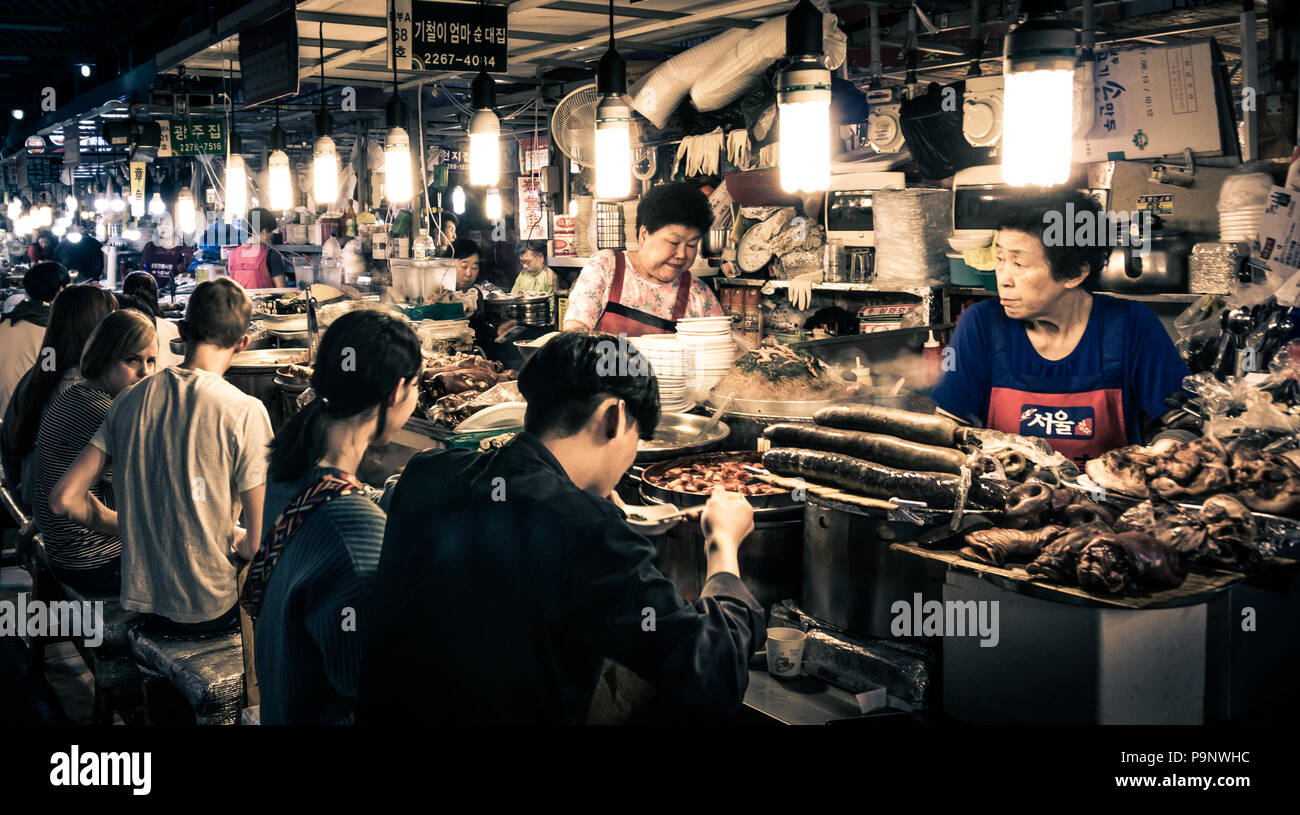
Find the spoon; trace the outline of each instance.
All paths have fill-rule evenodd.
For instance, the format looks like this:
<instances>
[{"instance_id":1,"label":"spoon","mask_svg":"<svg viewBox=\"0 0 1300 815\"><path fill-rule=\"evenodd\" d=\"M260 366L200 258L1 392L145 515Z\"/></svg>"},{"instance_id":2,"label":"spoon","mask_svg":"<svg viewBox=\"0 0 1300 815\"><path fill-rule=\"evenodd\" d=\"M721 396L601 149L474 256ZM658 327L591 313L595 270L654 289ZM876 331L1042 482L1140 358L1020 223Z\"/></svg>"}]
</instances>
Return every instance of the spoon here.
<instances>
[{"instance_id":1,"label":"spoon","mask_svg":"<svg viewBox=\"0 0 1300 815\"><path fill-rule=\"evenodd\" d=\"M656 525L679 518L690 512L692 508L684 508L669 504L659 504L655 505L635 506L624 506L625 514L630 523L644 525Z\"/></svg>"}]
</instances>

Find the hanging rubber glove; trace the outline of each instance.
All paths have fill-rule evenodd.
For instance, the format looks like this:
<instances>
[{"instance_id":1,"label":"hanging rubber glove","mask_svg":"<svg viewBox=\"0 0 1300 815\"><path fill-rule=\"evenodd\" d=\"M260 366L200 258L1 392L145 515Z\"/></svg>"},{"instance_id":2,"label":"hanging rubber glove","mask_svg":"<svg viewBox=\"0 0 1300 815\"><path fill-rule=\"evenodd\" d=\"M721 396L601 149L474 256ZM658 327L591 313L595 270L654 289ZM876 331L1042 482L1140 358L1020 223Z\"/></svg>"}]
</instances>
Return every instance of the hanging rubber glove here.
<instances>
[{"instance_id":1,"label":"hanging rubber glove","mask_svg":"<svg viewBox=\"0 0 1300 815\"><path fill-rule=\"evenodd\" d=\"M819 270L800 275L790 280L788 286L787 295L794 308L800 311L807 310L811 304L813 285L822 281L823 272Z\"/></svg>"}]
</instances>

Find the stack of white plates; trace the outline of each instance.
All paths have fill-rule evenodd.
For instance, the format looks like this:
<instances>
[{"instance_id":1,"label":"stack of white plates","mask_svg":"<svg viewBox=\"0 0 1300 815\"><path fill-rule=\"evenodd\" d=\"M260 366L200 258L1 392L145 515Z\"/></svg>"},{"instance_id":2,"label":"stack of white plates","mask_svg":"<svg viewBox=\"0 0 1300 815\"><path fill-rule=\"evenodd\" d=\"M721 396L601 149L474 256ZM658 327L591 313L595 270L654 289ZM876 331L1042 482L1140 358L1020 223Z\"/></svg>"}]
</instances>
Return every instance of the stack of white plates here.
<instances>
[{"instance_id":1,"label":"stack of white plates","mask_svg":"<svg viewBox=\"0 0 1300 815\"><path fill-rule=\"evenodd\" d=\"M682 412L690 407L687 397L687 382L691 368L691 349L674 335L666 334L656 334L631 338L630 342L650 363L658 381L662 412Z\"/></svg>"},{"instance_id":2,"label":"stack of white plates","mask_svg":"<svg viewBox=\"0 0 1300 815\"><path fill-rule=\"evenodd\" d=\"M712 387L730 371L735 359L735 349L731 334L731 319L725 315L720 317L687 318L677 321L677 336L690 347L693 353L693 378L688 384L693 390L704 391Z\"/></svg>"}]
</instances>

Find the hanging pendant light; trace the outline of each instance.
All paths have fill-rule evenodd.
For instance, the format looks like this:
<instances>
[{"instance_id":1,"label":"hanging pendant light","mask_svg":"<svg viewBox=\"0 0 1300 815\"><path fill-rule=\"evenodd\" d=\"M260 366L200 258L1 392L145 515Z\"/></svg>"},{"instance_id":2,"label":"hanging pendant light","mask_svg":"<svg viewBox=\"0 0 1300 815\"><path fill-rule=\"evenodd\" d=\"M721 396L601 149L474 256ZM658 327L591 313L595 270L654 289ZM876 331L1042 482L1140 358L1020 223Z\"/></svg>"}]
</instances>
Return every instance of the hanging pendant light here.
<instances>
[{"instance_id":1,"label":"hanging pendant light","mask_svg":"<svg viewBox=\"0 0 1300 815\"><path fill-rule=\"evenodd\" d=\"M481 71L473 81L472 88L474 113L469 123L470 157L470 185L493 187L499 183L500 169L500 123L495 111L495 83L485 71Z\"/></svg>"},{"instance_id":2,"label":"hanging pendant light","mask_svg":"<svg viewBox=\"0 0 1300 815\"><path fill-rule=\"evenodd\" d=\"M497 188L489 188L486 193L484 206L485 216L488 221L496 221L502 218L503 212L502 198L500 192Z\"/></svg>"},{"instance_id":3,"label":"hanging pendant light","mask_svg":"<svg viewBox=\"0 0 1300 815\"><path fill-rule=\"evenodd\" d=\"M241 153L243 140L232 130L229 141L229 153L226 160L224 181L225 193L225 223L231 223L234 219L245 217L248 207L247 172L246 163Z\"/></svg>"},{"instance_id":4,"label":"hanging pendant light","mask_svg":"<svg viewBox=\"0 0 1300 815\"><path fill-rule=\"evenodd\" d=\"M631 166L630 106L624 96L627 90L625 61L615 48L613 0L609 1L609 48L599 61L597 81L598 101L595 116L595 196L606 199L618 199L626 197L630 190Z\"/></svg>"},{"instance_id":5,"label":"hanging pendant light","mask_svg":"<svg viewBox=\"0 0 1300 815\"><path fill-rule=\"evenodd\" d=\"M44 205L35 209L37 226L48 228L53 224L53 209L48 205Z\"/></svg>"},{"instance_id":6,"label":"hanging pendant light","mask_svg":"<svg viewBox=\"0 0 1300 815\"><path fill-rule=\"evenodd\" d=\"M132 194L129 205L131 217L137 219L143 216L146 210L145 203L143 196L137 197Z\"/></svg>"},{"instance_id":7,"label":"hanging pendant light","mask_svg":"<svg viewBox=\"0 0 1300 815\"><path fill-rule=\"evenodd\" d=\"M464 213L466 204L466 196L464 188L458 184L452 191L451 195L452 207L454 214L460 215Z\"/></svg>"},{"instance_id":8,"label":"hanging pendant light","mask_svg":"<svg viewBox=\"0 0 1300 815\"><path fill-rule=\"evenodd\" d=\"M1027 2L1024 18L1009 29L1004 40L1003 143L1002 166L1003 176L1007 184L1050 186L1064 183L1069 179L1073 141L1073 87L1076 58L1077 30L1063 23L1047 2Z\"/></svg>"},{"instance_id":9,"label":"hanging pendant light","mask_svg":"<svg viewBox=\"0 0 1300 815\"><path fill-rule=\"evenodd\" d=\"M332 120L325 108L325 84L323 42L323 23L321 23L320 32L320 109L315 118L317 139L313 151L313 196L318 206L332 207L339 197L339 160L335 143L332 138Z\"/></svg>"},{"instance_id":10,"label":"hanging pendant light","mask_svg":"<svg viewBox=\"0 0 1300 815\"><path fill-rule=\"evenodd\" d=\"M161 197L159 192L155 191L148 205L148 215L156 217L160 216L166 212L166 206ZM227 174L227 179L230 177Z\"/></svg>"},{"instance_id":11,"label":"hanging pendant light","mask_svg":"<svg viewBox=\"0 0 1300 815\"><path fill-rule=\"evenodd\" d=\"M182 235L192 235L197 229L197 214L194 196L188 186L184 186L178 195L175 214L176 230Z\"/></svg>"},{"instance_id":12,"label":"hanging pendant light","mask_svg":"<svg viewBox=\"0 0 1300 815\"><path fill-rule=\"evenodd\" d=\"M74 195L70 194L65 199L65 208L70 212L76 212L77 208L77 200Z\"/></svg>"},{"instance_id":13,"label":"hanging pendant light","mask_svg":"<svg viewBox=\"0 0 1300 815\"><path fill-rule=\"evenodd\" d=\"M293 208L293 191L289 159L285 151L285 134L279 123L279 112L277 107L276 114L276 123L271 132L271 142L272 152L268 158L269 206L271 210L283 212Z\"/></svg>"},{"instance_id":14,"label":"hanging pendant light","mask_svg":"<svg viewBox=\"0 0 1300 815\"><path fill-rule=\"evenodd\" d=\"M397 78L396 55L393 59L393 94L386 105L386 124L389 129L385 139L384 149L385 193L391 207L410 203L412 196L412 168L409 137L402 125L408 120L408 109L400 94Z\"/></svg>"},{"instance_id":15,"label":"hanging pendant light","mask_svg":"<svg viewBox=\"0 0 1300 815\"><path fill-rule=\"evenodd\" d=\"M74 224L69 229L66 238L70 243L77 244L82 240L83 235L78 226Z\"/></svg>"},{"instance_id":16,"label":"hanging pendant light","mask_svg":"<svg viewBox=\"0 0 1300 815\"><path fill-rule=\"evenodd\" d=\"M830 121L831 75L824 62L822 32L823 20L821 12L808 0L801 0L786 18L787 54L791 61L780 74L778 86L779 124L779 159L781 186L788 193L820 191L828 188L830 177Z\"/></svg>"},{"instance_id":17,"label":"hanging pendant light","mask_svg":"<svg viewBox=\"0 0 1300 815\"><path fill-rule=\"evenodd\" d=\"M22 203L19 198L15 197L9 199L6 213L9 220L16 222L22 215Z\"/></svg>"}]
</instances>

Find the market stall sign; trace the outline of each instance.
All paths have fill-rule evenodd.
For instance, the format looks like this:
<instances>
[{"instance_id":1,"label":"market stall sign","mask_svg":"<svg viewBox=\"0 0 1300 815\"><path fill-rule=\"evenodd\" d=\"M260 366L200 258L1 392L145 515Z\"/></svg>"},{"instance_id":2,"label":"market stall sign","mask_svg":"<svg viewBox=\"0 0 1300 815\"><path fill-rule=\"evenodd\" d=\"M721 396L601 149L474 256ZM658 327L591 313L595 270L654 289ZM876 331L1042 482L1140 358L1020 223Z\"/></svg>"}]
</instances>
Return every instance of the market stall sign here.
<instances>
[{"instance_id":1,"label":"market stall sign","mask_svg":"<svg viewBox=\"0 0 1300 815\"><path fill-rule=\"evenodd\" d=\"M186 120L167 120L161 130L161 144L157 153L161 156L173 155L180 156L213 155L224 155L226 151L226 142L225 121L220 119L190 119Z\"/></svg>"},{"instance_id":2,"label":"market stall sign","mask_svg":"<svg viewBox=\"0 0 1300 815\"><path fill-rule=\"evenodd\" d=\"M245 107L251 107L298 93L299 85L298 69L299 47L295 13L290 10L256 26L239 30L239 57Z\"/></svg>"},{"instance_id":3,"label":"market stall sign","mask_svg":"<svg viewBox=\"0 0 1300 815\"><path fill-rule=\"evenodd\" d=\"M484 70L490 72L504 72L507 68L507 9L503 6L450 2L428 2L424 0L396 0L394 17L389 31L389 62L401 70L410 71Z\"/></svg>"},{"instance_id":4,"label":"market stall sign","mask_svg":"<svg viewBox=\"0 0 1300 815\"><path fill-rule=\"evenodd\" d=\"M28 158L26 166L26 184L35 187L55 183L60 181L63 162L61 156L33 156Z\"/></svg>"},{"instance_id":5,"label":"market stall sign","mask_svg":"<svg viewBox=\"0 0 1300 815\"><path fill-rule=\"evenodd\" d=\"M144 210L145 198L145 185L147 164L143 162L130 162L130 202L133 209Z\"/></svg>"}]
</instances>

